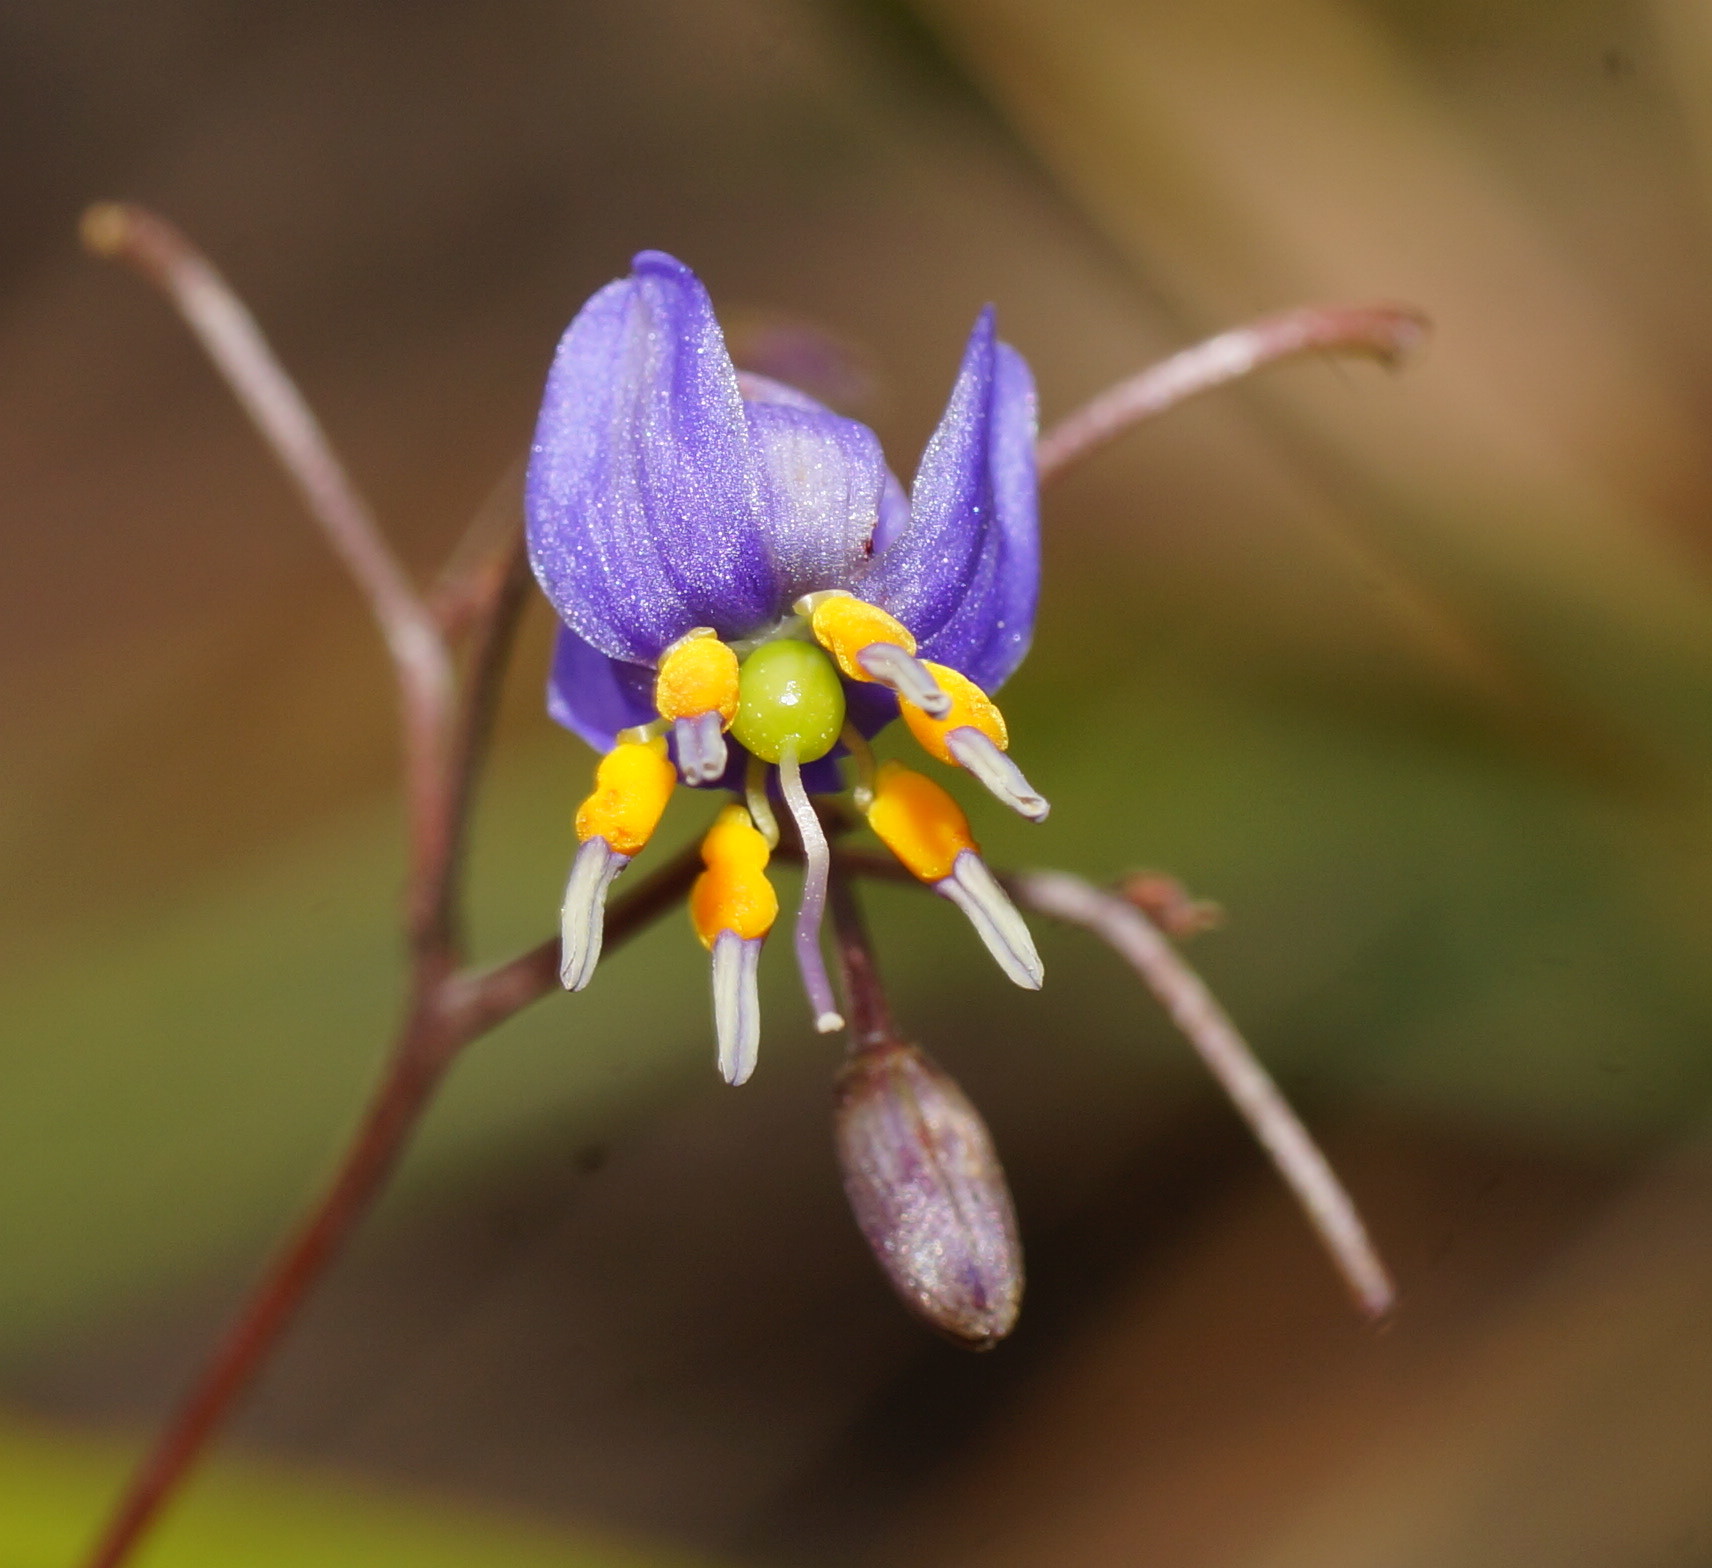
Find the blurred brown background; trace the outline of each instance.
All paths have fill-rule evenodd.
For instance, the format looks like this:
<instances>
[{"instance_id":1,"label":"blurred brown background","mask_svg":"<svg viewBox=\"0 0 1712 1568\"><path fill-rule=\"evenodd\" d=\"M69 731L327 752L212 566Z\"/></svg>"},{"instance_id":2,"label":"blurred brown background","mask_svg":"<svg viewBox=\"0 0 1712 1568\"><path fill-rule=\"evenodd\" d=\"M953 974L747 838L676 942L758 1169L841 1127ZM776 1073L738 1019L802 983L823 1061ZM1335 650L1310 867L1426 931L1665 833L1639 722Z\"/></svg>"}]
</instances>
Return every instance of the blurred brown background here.
<instances>
[{"instance_id":1,"label":"blurred brown background","mask_svg":"<svg viewBox=\"0 0 1712 1568\"><path fill-rule=\"evenodd\" d=\"M117 1445L62 1495L35 1483L36 1453L133 1440L159 1412L336 1145L377 1062L399 983L391 904L399 873L391 699L372 632L242 421L158 299L75 250L76 215L91 198L142 199L194 233L254 306L413 564L427 575L527 441L550 348L579 303L643 246L673 249L705 277L736 336L799 319L847 343L861 372L842 389L908 474L981 303L1035 366L1049 419L1129 369L1250 314L1312 300L1402 299L1436 318L1430 350L1402 375L1308 363L1187 410L1098 457L1047 498L1047 587L1036 653L1005 694L1019 757L1056 806L1041 830L975 810L995 859L1177 872L1231 917L1191 952L1342 1164L1405 1291L1389 1332L1364 1332L1271 1176L1144 995L1102 955L1046 932L1047 990L1019 1000L946 911L882 893L873 910L903 1018L986 1110L1018 1192L1031 1290L1015 1341L980 1359L940 1346L895 1307L842 1209L826 1121L834 1046L810 1036L782 951L772 956L762 1071L740 1094L712 1074L702 955L675 920L615 959L586 997L550 1000L471 1053L403 1178L252 1401L233 1443L273 1473L362 1486L493 1521L492 1563L520 1520L571 1554L591 1530L653 1560L799 1565L1666 1565L1712 1563L1712 1169L1702 1148L1712 1079L1712 244L1712 8L1701 1L1164 0L670 0L338 5L0 3L0 976L0 1561L59 1563L89 1525ZM538 707L549 618L536 607L519 654L474 848L478 933L494 957L549 930L589 759ZM272 1563L266 1499L215 1561ZM161 1534L160 1564L193 1562L196 1498Z\"/></svg>"}]
</instances>

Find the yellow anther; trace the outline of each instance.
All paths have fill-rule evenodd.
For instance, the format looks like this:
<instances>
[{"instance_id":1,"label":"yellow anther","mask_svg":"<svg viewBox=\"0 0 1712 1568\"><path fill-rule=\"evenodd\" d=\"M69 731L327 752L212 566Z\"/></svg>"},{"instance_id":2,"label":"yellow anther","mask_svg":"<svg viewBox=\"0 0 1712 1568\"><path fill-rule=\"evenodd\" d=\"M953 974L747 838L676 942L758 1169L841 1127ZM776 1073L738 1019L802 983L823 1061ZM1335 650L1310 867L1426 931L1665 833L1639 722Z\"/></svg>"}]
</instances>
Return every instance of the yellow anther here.
<instances>
[{"instance_id":1,"label":"yellow anther","mask_svg":"<svg viewBox=\"0 0 1712 1568\"><path fill-rule=\"evenodd\" d=\"M875 783L875 798L867 816L870 826L903 865L922 881L935 885L951 875L958 856L963 850L979 850L964 814L953 798L933 780L889 760L880 767Z\"/></svg>"},{"instance_id":2,"label":"yellow anther","mask_svg":"<svg viewBox=\"0 0 1712 1568\"><path fill-rule=\"evenodd\" d=\"M1001 712L981 688L954 669L928 661L922 661L951 702L950 710L944 718L934 718L906 699L900 701L901 713L908 727L921 746L939 761L958 766L947 746L945 737L951 730L962 727L972 728L984 735L1001 751L1008 748L1008 731Z\"/></svg>"},{"instance_id":3,"label":"yellow anther","mask_svg":"<svg viewBox=\"0 0 1712 1568\"><path fill-rule=\"evenodd\" d=\"M676 782L676 772L668 758L664 738L618 744L599 761L594 789L577 810L576 830L580 842L600 836L617 853L631 857L640 851L657 827Z\"/></svg>"},{"instance_id":4,"label":"yellow anther","mask_svg":"<svg viewBox=\"0 0 1712 1568\"><path fill-rule=\"evenodd\" d=\"M708 629L700 627L674 643L660 659L654 693L656 709L665 721L695 717L706 712L718 712L723 726L728 729L738 710L739 664L736 653Z\"/></svg>"},{"instance_id":5,"label":"yellow anther","mask_svg":"<svg viewBox=\"0 0 1712 1568\"><path fill-rule=\"evenodd\" d=\"M711 949L720 932L729 930L747 941L765 936L777 918L778 898L764 871L771 855L766 839L753 825L747 809L733 803L722 810L701 844L701 855L707 868L694 883L689 902L692 923L703 945Z\"/></svg>"},{"instance_id":6,"label":"yellow anther","mask_svg":"<svg viewBox=\"0 0 1712 1568\"><path fill-rule=\"evenodd\" d=\"M875 679L857 661L862 650L876 643L894 644L913 656L917 645L913 636L894 616L839 589L810 597L798 610L806 611L814 638L830 653L845 676L858 681L871 681Z\"/></svg>"}]
</instances>

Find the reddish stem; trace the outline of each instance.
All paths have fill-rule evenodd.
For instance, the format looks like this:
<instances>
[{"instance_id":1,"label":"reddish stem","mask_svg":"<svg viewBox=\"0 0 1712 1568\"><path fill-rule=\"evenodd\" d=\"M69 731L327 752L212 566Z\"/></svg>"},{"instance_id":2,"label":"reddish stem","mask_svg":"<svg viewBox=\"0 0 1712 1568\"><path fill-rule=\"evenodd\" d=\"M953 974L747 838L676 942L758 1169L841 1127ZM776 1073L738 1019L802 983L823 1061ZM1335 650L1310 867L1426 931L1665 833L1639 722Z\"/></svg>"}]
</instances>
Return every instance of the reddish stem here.
<instances>
[{"instance_id":1,"label":"reddish stem","mask_svg":"<svg viewBox=\"0 0 1712 1568\"><path fill-rule=\"evenodd\" d=\"M1166 412L1184 402L1281 361L1311 352L1369 357L1391 366L1423 342L1429 326L1423 314L1406 307L1382 305L1369 307L1306 307L1279 313L1214 336L1113 385L1045 431L1037 444L1038 476L1043 485L1129 428Z\"/></svg>"},{"instance_id":2,"label":"reddish stem","mask_svg":"<svg viewBox=\"0 0 1712 1568\"><path fill-rule=\"evenodd\" d=\"M458 839L448 796L455 782L446 761L455 684L449 650L432 613L384 536L304 397L278 360L253 316L212 263L174 224L134 203L99 203L85 212L80 233L92 253L128 264L168 296L298 492L309 514L364 598L391 656L401 700L405 782L411 847L405 917L418 968L436 970L447 941L440 888Z\"/></svg>"},{"instance_id":3,"label":"reddish stem","mask_svg":"<svg viewBox=\"0 0 1712 1568\"><path fill-rule=\"evenodd\" d=\"M424 1013L408 1023L332 1182L261 1279L203 1369L188 1396L162 1431L131 1479L88 1563L89 1568L117 1568L130 1554L303 1303L304 1299L370 1206L406 1146L410 1134L454 1054L438 1022Z\"/></svg>"},{"instance_id":4,"label":"reddish stem","mask_svg":"<svg viewBox=\"0 0 1712 1568\"><path fill-rule=\"evenodd\" d=\"M851 1051L897 1039L897 1027L876 965L871 942L850 872L842 862L835 862L830 882L829 898L835 943L846 1002Z\"/></svg>"},{"instance_id":5,"label":"reddish stem","mask_svg":"<svg viewBox=\"0 0 1712 1568\"><path fill-rule=\"evenodd\" d=\"M541 993L459 975L458 876L473 787L528 578L513 507L510 538L492 548L505 503L491 503L443 580L470 644L460 693L441 626L395 555L307 404L245 307L208 260L170 223L135 205L108 204L88 210L82 232L92 251L129 263L169 296L299 492L311 516L363 595L391 656L402 704L405 784L411 822L406 924L412 959L403 1026L367 1111L328 1186L253 1291L177 1412L163 1429L122 1496L90 1568L115 1568L128 1557L381 1189L450 1063L468 1041ZM619 908L619 940L658 908L643 897L628 923ZM517 489L514 474L495 496Z\"/></svg>"},{"instance_id":6,"label":"reddish stem","mask_svg":"<svg viewBox=\"0 0 1712 1568\"><path fill-rule=\"evenodd\" d=\"M504 677L531 581L522 528L514 526L512 537L489 561L471 571L481 590L469 595L468 648L461 699L443 758L448 781L443 796L444 830L436 838L438 857L423 883L424 928L431 941L430 952L441 951L456 959L465 951L461 912L462 872L478 774L491 734Z\"/></svg>"},{"instance_id":7,"label":"reddish stem","mask_svg":"<svg viewBox=\"0 0 1712 1568\"><path fill-rule=\"evenodd\" d=\"M324 1193L301 1218L292 1237L258 1281L183 1401L161 1431L129 1482L86 1568L116 1568L124 1562L227 1416L379 1193L405 1149L443 1076L465 1046L558 986L556 939L482 974L444 977L405 1023L363 1118ZM610 950L640 931L684 896L701 866L694 846L666 863L610 909L604 945Z\"/></svg>"}]
</instances>

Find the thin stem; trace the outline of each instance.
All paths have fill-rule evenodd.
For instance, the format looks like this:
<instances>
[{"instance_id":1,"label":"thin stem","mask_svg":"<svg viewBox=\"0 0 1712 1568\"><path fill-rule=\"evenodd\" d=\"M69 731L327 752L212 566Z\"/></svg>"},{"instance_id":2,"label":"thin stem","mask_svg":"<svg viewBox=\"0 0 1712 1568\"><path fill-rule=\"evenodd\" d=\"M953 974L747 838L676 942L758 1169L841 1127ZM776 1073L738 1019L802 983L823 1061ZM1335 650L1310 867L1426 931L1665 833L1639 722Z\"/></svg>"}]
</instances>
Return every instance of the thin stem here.
<instances>
[{"instance_id":1,"label":"thin stem","mask_svg":"<svg viewBox=\"0 0 1712 1568\"><path fill-rule=\"evenodd\" d=\"M448 820L445 797L450 781L443 763L448 734L453 677L449 652L434 618L379 530L371 509L357 491L299 390L281 366L255 320L212 264L174 225L137 205L110 203L90 207L82 221L83 242L96 255L124 261L167 294L279 462L328 542L363 594L390 652L402 698L406 781L411 819L412 875L408 898L412 939L419 967L443 969L433 930L440 901L431 873L445 863Z\"/></svg>"},{"instance_id":2,"label":"thin stem","mask_svg":"<svg viewBox=\"0 0 1712 1568\"><path fill-rule=\"evenodd\" d=\"M1368 357L1393 366L1423 341L1430 326L1425 316L1406 307L1384 305L1368 307L1307 307L1270 316L1217 335L1115 384L1054 425L1040 437L1036 451L1039 479L1043 485L1121 433L1188 400L1281 361L1310 352Z\"/></svg>"},{"instance_id":3,"label":"thin stem","mask_svg":"<svg viewBox=\"0 0 1712 1568\"><path fill-rule=\"evenodd\" d=\"M128 1556L295 1315L308 1294L369 1208L396 1163L452 1056L448 1041L423 1014L408 1023L328 1188L299 1222L297 1229L255 1287L201 1371L187 1398L161 1432L131 1479L87 1567L117 1568Z\"/></svg>"},{"instance_id":4,"label":"thin stem","mask_svg":"<svg viewBox=\"0 0 1712 1568\"><path fill-rule=\"evenodd\" d=\"M452 984L460 1034L470 1041L492 1030L541 997L559 991L560 938L556 936L486 971L456 978ZM686 847L608 906L602 950L612 949L684 899L703 868L698 843Z\"/></svg>"},{"instance_id":5,"label":"thin stem","mask_svg":"<svg viewBox=\"0 0 1712 1568\"><path fill-rule=\"evenodd\" d=\"M300 493L312 517L363 595L389 649L401 699L410 834L407 924L413 958L403 1025L366 1111L328 1186L259 1281L180 1408L164 1427L125 1491L91 1560L91 1568L116 1568L129 1556L385 1184L446 1070L465 1044L550 988L519 985L510 965L481 978L459 975L458 878L474 784L528 580L522 534L511 504L511 537L496 551L490 541L504 521L501 499L490 500L441 580L460 591L453 621L470 636L462 698L458 700L447 640L349 479L309 407L274 355L253 318L209 262L172 225L140 208L109 204L90 209L82 224L85 243L96 253L128 262L169 296ZM690 884L670 866L612 911L614 942L636 930ZM495 495L517 490L515 470Z\"/></svg>"},{"instance_id":6,"label":"thin stem","mask_svg":"<svg viewBox=\"0 0 1712 1568\"><path fill-rule=\"evenodd\" d=\"M855 1050L897 1039L896 1025L877 968L870 939L850 873L836 866L830 879L829 904L834 930L835 950L848 1011L851 1049Z\"/></svg>"},{"instance_id":7,"label":"thin stem","mask_svg":"<svg viewBox=\"0 0 1712 1568\"><path fill-rule=\"evenodd\" d=\"M478 976L454 977L439 989L445 1002L422 1006L406 1020L371 1099L324 1192L302 1216L286 1244L257 1282L183 1400L133 1473L86 1568L120 1568L254 1377L379 1194L405 1150L444 1075L465 1046L558 986L556 940ZM611 949L637 933L685 896L700 860L692 847L614 903L608 913L606 943Z\"/></svg>"},{"instance_id":8,"label":"thin stem","mask_svg":"<svg viewBox=\"0 0 1712 1568\"><path fill-rule=\"evenodd\" d=\"M423 869L422 883L432 902L427 914L427 934L454 954L463 950L459 914L463 857L469 830L476 778L490 738L506 667L527 598L530 575L522 529L515 528L503 555L496 557L485 574L492 588L469 603L468 648L464 680L446 756L447 786L444 803L444 830L433 837L434 861Z\"/></svg>"},{"instance_id":9,"label":"thin stem","mask_svg":"<svg viewBox=\"0 0 1712 1568\"><path fill-rule=\"evenodd\" d=\"M437 576L427 598L429 610L445 637L455 640L482 621L490 603L511 574L514 553L523 548L520 531L526 458L514 459L481 504Z\"/></svg>"},{"instance_id":10,"label":"thin stem","mask_svg":"<svg viewBox=\"0 0 1712 1568\"><path fill-rule=\"evenodd\" d=\"M1395 1289L1353 1202L1316 1143L1207 987L1151 921L1131 903L1067 873L1041 871L1015 874L1002 879L1018 901L1042 913L1086 929L1106 942L1133 967L1186 1037L1242 1115L1303 1208L1362 1312L1375 1320L1389 1314L1395 1302Z\"/></svg>"}]
</instances>

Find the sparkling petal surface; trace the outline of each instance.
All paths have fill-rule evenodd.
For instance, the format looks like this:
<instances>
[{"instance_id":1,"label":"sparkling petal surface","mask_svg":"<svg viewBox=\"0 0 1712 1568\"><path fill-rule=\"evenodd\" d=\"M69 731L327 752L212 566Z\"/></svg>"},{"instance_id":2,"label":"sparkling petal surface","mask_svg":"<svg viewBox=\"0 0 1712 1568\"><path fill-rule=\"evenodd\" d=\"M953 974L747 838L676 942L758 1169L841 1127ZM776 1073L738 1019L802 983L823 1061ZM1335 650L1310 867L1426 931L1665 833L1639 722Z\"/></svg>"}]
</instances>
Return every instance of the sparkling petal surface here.
<instances>
[{"instance_id":1,"label":"sparkling petal surface","mask_svg":"<svg viewBox=\"0 0 1712 1568\"><path fill-rule=\"evenodd\" d=\"M565 333L551 368L527 476L526 509L532 566L561 619L591 646L612 657L650 663L665 646L698 624L732 637L751 632L772 617L781 596L763 525L759 477L735 372L705 290L690 270L662 252L644 252L635 259L632 275L597 292Z\"/></svg>"},{"instance_id":2,"label":"sparkling petal surface","mask_svg":"<svg viewBox=\"0 0 1712 1568\"><path fill-rule=\"evenodd\" d=\"M653 661L666 645L699 624L736 639L775 625L800 593L845 586L893 611L916 633L922 652L992 690L1021 662L1032 630L1039 576L1033 379L1021 357L996 339L990 309L975 323L947 409L921 461L911 499L890 473L873 432L789 386L734 370L705 289L686 267L660 252L638 255L631 275L598 292L567 331L553 365L530 466L527 507L531 563L565 625L556 648L547 701L552 716L604 752L618 731L652 719ZM896 701L877 685L850 685L852 721L870 735L896 715ZM837 787L830 759L804 770L811 791ZM733 742L723 786L740 785L747 756Z\"/></svg>"},{"instance_id":3,"label":"sparkling petal surface","mask_svg":"<svg viewBox=\"0 0 1712 1568\"><path fill-rule=\"evenodd\" d=\"M909 521L888 541L885 537L896 520L888 516L880 551L861 591L902 620L916 634L922 656L952 666L989 691L1003 683L1025 656L1032 633L1039 581L1038 503L1034 456L1036 402L1032 376L1020 354L996 340L990 307L978 320L968 342L947 409L924 454L911 494Z\"/></svg>"},{"instance_id":4,"label":"sparkling petal surface","mask_svg":"<svg viewBox=\"0 0 1712 1568\"><path fill-rule=\"evenodd\" d=\"M813 410L779 402L756 402L745 405L752 445L761 477L763 526L775 574L787 603L805 593L829 587L852 587L867 566L888 474L878 439L865 426L823 410Z\"/></svg>"}]
</instances>

